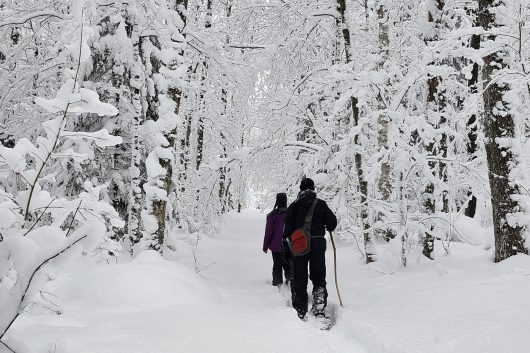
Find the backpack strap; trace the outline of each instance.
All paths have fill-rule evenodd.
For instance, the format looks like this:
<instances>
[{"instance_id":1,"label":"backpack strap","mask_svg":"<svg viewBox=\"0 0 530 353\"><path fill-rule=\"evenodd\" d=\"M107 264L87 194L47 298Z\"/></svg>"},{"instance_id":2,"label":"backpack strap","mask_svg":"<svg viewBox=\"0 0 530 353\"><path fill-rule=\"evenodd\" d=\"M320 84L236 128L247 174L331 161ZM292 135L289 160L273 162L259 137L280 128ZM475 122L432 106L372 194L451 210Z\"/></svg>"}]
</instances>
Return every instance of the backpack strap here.
<instances>
[{"instance_id":1,"label":"backpack strap","mask_svg":"<svg viewBox=\"0 0 530 353\"><path fill-rule=\"evenodd\" d=\"M312 220L315 208L317 201L317 199L316 196L312 203L308 213L305 219L304 226L303 224L303 229L309 232L310 234Z\"/></svg>"}]
</instances>

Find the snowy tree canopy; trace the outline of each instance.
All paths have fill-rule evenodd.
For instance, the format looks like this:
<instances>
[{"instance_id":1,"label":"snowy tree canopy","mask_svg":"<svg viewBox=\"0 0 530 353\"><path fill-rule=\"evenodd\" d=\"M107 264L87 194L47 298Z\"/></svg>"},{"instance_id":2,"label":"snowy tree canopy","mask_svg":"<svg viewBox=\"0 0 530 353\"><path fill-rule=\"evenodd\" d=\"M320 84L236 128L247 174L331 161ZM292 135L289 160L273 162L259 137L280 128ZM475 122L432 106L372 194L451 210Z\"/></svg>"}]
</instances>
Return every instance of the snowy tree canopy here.
<instances>
[{"instance_id":1,"label":"snowy tree canopy","mask_svg":"<svg viewBox=\"0 0 530 353\"><path fill-rule=\"evenodd\" d=\"M318 197L325 200L340 222L334 234L340 249L376 269L405 270L412 262L439 263L442 254L450 256L454 244L484 251L496 263L526 255L530 246L530 181L528 177L530 88L530 2L523 0L425 0L419 1L353 0L153 0L107 1L85 0L0 0L0 309L0 343L27 310L47 302L43 289L60 267L59 257L85 258L94 263L183 261L193 258L193 270L202 272L201 244L216 240L227 226L224 220L248 209L270 210L276 194L285 191L290 202L296 200L300 182L305 176L314 179Z\"/></svg>"}]
</instances>

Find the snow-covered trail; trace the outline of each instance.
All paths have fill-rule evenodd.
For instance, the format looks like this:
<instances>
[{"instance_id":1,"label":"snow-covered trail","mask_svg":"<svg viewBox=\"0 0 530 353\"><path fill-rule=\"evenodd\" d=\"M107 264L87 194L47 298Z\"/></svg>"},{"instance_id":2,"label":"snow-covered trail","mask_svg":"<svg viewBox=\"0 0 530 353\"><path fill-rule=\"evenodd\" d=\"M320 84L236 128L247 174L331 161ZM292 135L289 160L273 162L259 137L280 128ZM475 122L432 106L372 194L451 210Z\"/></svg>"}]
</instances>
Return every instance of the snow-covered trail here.
<instances>
[{"instance_id":1,"label":"snow-covered trail","mask_svg":"<svg viewBox=\"0 0 530 353\"><path fill-rule=\"evenodd\" d=\"M523 353L529 352L528 328L530 324L528 305L530 257L521 254L499 264L492 263L490 250L461 243L452 243L450 255L439 245L436 261L412 258L406 270L399 266L400 246L399 241L380 247L378 262L368 266L352 246L342 243L338 249L339 276L345 307L337 310L337 323L330 332L322 331L298 319L293 309L287 306L289 293L280 293L270 284L272 259L261 251L265 215L253 210L223 216L224 225L218 240L202 236L196 252L200 274L193 270L194 261L188 245L176 242L177 252L167 252L165 261L155 252L143 252L133 260L122 259L120 264L98 264L86 257L63 257L53 266L47 267L38 282L45 299L35 295L30 301L35 302L8 333L8 343L19 353L314 353ZM332 251L327 251L329 303L337 303L333 279ZM60 311L60 316L48 309Z\"/></svg>"},{"instance_id":2,"label":"snow-covered trail","mask_svg":"<svg viewBox=\"0 0 530 353\"><path fill-rule=\"evenodd\" d=\"M257 353L323 353L361 353L366 352L352 338L347 336L338 324L330 331L321 331L307 323L300 321L292 308L287 307L288 293L281 293L270 284L272 261L270 254L265 255L261 250L265 216L256 211L246 211L241 214L230 214L225 217L223 230L220 239L200 239L198 258L204 264L216 262L197 275L189 268L172 261L163 260L154 252L141 253L133 262L95 266L66 259L59 266L70 270L70 275L50 281L47 290L52 291L56 297L47 296L60 308L62 314L58 316L34 306L32 312L19 320L9 335L20 342L10 341L11 345L17 347L17 353L35 352L76 353L228 353L250 352ZM331 292L330 301L337 302ZM52 268L47 275L53 278ZM328 267L328 276L333 275Z\"/></svg>"},{"instance_id":3,"label":"snow-covered trail","mask_svg":"<svg viewBox=\"0 0 530 353\"><path fill-rule=\"evenodd\" d=\"M222 295L232 307L228 309L234 317L233 325L237 332L232 336L236 342L231 348L238 347L237 351L270 352L286 352L287 346L289 352L324 352L359 353L364 351L355 341L345 336L337 325L331 332L321 331L307 323L300 321L297 317L295 311L287 306L290 293L286 291L279 292L271 283L272 256L269 252L266 256L261 250L265 225L265 215L255 211L246 210L240 215L232 214L225 217L221 241L205 240L218 244L205 247L216 252L207 254L216 264L204 272L203 276L218 289ZM330 293L330 303L336 303L334 295ZM328 276L333 275L328 265ZM245 339L237 342L242 335Z\"/></svg>"}]
</instances>

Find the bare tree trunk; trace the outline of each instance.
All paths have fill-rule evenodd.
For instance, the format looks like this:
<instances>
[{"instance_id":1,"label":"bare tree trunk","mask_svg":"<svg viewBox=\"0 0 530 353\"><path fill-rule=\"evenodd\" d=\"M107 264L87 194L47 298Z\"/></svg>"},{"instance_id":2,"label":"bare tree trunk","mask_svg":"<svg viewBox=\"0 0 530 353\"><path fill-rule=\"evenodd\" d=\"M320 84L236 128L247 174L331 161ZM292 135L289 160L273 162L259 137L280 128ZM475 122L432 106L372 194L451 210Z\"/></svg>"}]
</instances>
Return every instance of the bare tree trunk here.
<instances>
[{"instance_id":1,"label":"bare tree trunk","mask_svg":"<svg viewBox=\"0 0 530 353\"><path fill-rule=\"evenodd\" d=\"M378 118L378 146L380 152L385 152L380 165L380 173L377 186L379 195L383 201L390 202L392 191L391 172L388 138L388 132L390 121L388 114L384 111L386 107L381 94L378 97L378 110L381 111ZM389 28L387 15L387 11L383 3L377 7L379 34L379 44L380 60L378 64L378 69L383 70L385 65L389 58ZM395 235L391 228L382 230L382 236L387 240L392 239ZM379 214L377 218L381 219L383 215Z\"/></svg>"},{"instance_id":2,"label":"bare tree trunk","mask_svg":"<svg viewBox=\"0 0 530 353\"><path fill-rule=\"evenodd\" d=\"M389 58L389 29L388 25L387 12L383 4L377 9L379 24L379 33L380 61L378 64L378 69L383 69L385 64ZM382 160L380 171L381 172L378 184L379 191L384 201L389 201L391 193L390 166L388 160ZM378 119L379 129L378 144L380 150L388 150L388 131L389 119L387 113L380 113ZM379 110L384 110L385 106L381 96L378 96L378 106Z\"/></svg>"},{"instance_id":3,"label":"bare tree trunk","mask_svg":"<svg viewBox=\"0 0 530 353\"><path fill-rule=\"evenodd\" d=\"M221 204L221 214L225 213L227 210L227 203L226 196L228 192L227 177L227 166L222 166L219 171L219 187L218 194L219 200ZM226 137L221 131L220 136L221 142L222 152L220 156L222 158L227 158L227 154Z\"/></svg>"},{"instance_id":4,"label":"bare tree trunk","mask_svg":"<svg viewBox=\"0 0 530 353\"><path fill-rule=\"evenodd\" d=\"M467 129L467 150L470 160L476 159L477 145L477 140L478 124L477 113L473 113L470 117L466 125ZM478 94L478 89L477 85L479 80L480 70L479 64L475 62L473 65L472 74L471 78L468 81L468 86L471 94ZM464 213L467 216L473 218L476 212L477 198L472 194L472 190L469 190L468 195L469 200ZM480 35L471 35L470 43L470 47L476 50L480 50L480 42L481 40ZM478 20L477 11L472 9L471 15L474 16L474 26L479 26Z\"/></svg>"},{"instance_id":5,"label":"bare tree trunk","mask_svg":"<svg viewBox=\"0 0 530 353\"><path fill-rule=\"evenodd\" d=\"M447 119L443 114L445 109L446 102L443 88L441 88L442 80L439 76L429 76L427 84L428 91L427 98L427 118L430 124L433 124L434 129L439 129L445 124ZM434 178L438 178L447 182L447 167L446 163L438 159L447 157L447 136L443 132L438 140L437 136L433 141L429 141L426 147L427 153L432 160L428 162L431 171ZM440 31L443 25L441 15L444 9L445 4L445 0L432 0L432 6L428 13L428 20L431 24L433 28L433 35L426 42L439 40ZM427 214L434 214L436 211L436 204L435 200L436 196L435 184L429 181L425 189L425 197L424 206ZM432 258L432 253L434 249L434 238L431 232L434 230L434 225L431 225L430 232L426 232L423 240L423 253L427 258ZM442 211L448 212L448 202L444 192ZM431 122L437 120L437 123Z\"/></svg>"},{"instance_id":6,"label":"bare tree trunk","mask_svg":"<svg viewBox=\"0 0 530 353\"><path fill-rule=\"evenodd\" d=\"M195 166L196 170L199 170L203 160L204 138L204 118L203 113L200 113L197 122L197 133L196 156L196 161ZM201 103L204 102L204 94L201 93L199 97ZM199 110L204 112L204 107L202 103L201 104ZM200 80L205 80L207 75L203 72L203 78Z\"/></svg>"},{"instance_id":7,"label":"bare tree trunk","mask_svg":"<svg viewBox=\"0 0 530 353\"><path fill-rule=\"evenodd\" d=\"M219 190L218 194L221 205L221 214L230 210L230 189L231 181L228 176L229 167L223 166L219 172ZM222 105L221 120L226 120L228 117L229 89L226 76L224 73L222 76L222 83L224 86L221 90L221 103ZM228 149L226 135L220 132L220 140L222 151L220 158L226 158ZM227 20L230 19L232 7L231 1L228 1L225 5L225 15ZM227 35L225 39L226 43L230 44L230 37Z\"/></svg>"},{"instance_id":8,"label":"bare tree trunk","mask_svg":"<svg viewBox=\"0 0 530 353\"><path fill-rule=\"evenodd\" d=\"M512 140L511 144L515 143L515 122L511 111L513 103L505 100L506 95L512 88L509 82L495 79L500 70L509 68L510 55L506 46L496 46L497 50L484 57L484 64L482 68L482 77L485 89L483 96L484 100L484 122L485 142L489 171L495 242L495 262L499 262L518 253L527 253L524 244L524 227L509 220L509 216L523 211L516 198L520 195L519 187L511 173L519 164L512 148L508 147L507 139ZM506 5L505 0L478 0L479 6L479 21L484 30L494 33L496 29L502 27L498 24L495 12L502 6ZM491 34L487 38L493 42L496 38L496 34Z\"/></svg>"},{"instance_id":9,"label":"bare tree trunk","mask_svg":"<svg viewBox=\"0 0 530 353\"><path fill-rule=\"evenodd\" d=\"M361 208L361 219L366 257L366 262L369 263L374 261L374 249L369 228L368 193L368 183L364 175L363 159L361 153L355 151L354 158L354 163L358 178ZM341 20L342 32L345 48L346 63L350 64L352 60L351 41L350 32L346 20L346 0L337 0L337 8L340 14ZM352 117L354 126L359 126L360 113L357 105L359 100L355 97L351 96L350 101L352 112ZM353 141L354 145L360 145L359 134L356 134Z\"/></svg>"},{"instance_id":10,"label":"bare tree trunk","mask_svg":"<svg viewBox=\"0 0 530 353\"><path fill-rule=\"evenodd\" d=\"M189 111L183 119L182 127L185 133L181 137L180 141L179 162L179 172L178 176L179 186L178 190L182 193L185 193L187 186L188 174L189 174L188 170L190 163L190 142L192 126L192 115ZM183 97L187 101L193 99L188 96Z\"/></svg>"},{"instance_id":11,"label":"bare tree trunk","mask_svg":"<svg viewBox=\"0 0 530 353\"><path fill-rule=\"evenodd\" d=\"M201 85L199 99L199 117L197 123L197 146L196 165L196 169L199 170L203 160L204 138L204 118L206 103L205 105L206 82L207 77L208 73L208 68L209 64L206 56L203 56L202 66L201 71ZM205 22L204 26L206 30L212 27L212 0L206 0L206 11Z\"/></svg>"},{"instance_id":12,"label":"bare tree trunk","mask_svg":"<svg viewBox=\"0 0 530 353\"><path fill-rule=\"evenodd\" d=\"M364 0L364 4L365 20L365 25L367 31L369 28L369 2L368 0Z\"/></svg>"},{"instance_id":13,"label":"bare tree trunk","mask_svg":"<svg viewBox=\"0 0 530 353\"><path fill-rule=\"evenodd\" d=\"M244 188L243 179L244 179L242 173L243 168L242 164L243 164L241 160L239 162L239 177L237 183L237 189L238 194L237 197L237 212L240 213L242 208L243 186ZM245 141L244 137L244 127L241 135L240 146L242 149L244 146Z\"/></svg>"},{"instance_id":14,"label":"bare tree trunk","mask_svg":"<svg viewBox=\"0 0 530 353\"><path fill-rule=\"evenodd\" d=\"M156 160L165 173L161 174L148 175L149 181L149 195L146 201L148 203L146 212L146 216L152 215L156 221L156 229L152 226L147 229L149 238L149 248L162 252L165 236L167 229L167 209L168 195L172 188L173 166L173 160L174 156L168 158L167 154L160 155L156 149L149 154L148 159L152 158ZM152 97L148 97L148 108L147 115L151 120L165 119L170 126L165 130L161 131L166 141L168 141L157 147L169 153L174 154L178 122L169 120L171 117L160 115L160 107L162 103L161 94L165 95L164 99L170 99L173 103L173 117L178 116L180 110L182 95L182 88L180 84L168 79L168 83L167 87L157 87L161 91L155 93ZM188 0L175 0L172 10L180 17L182 27L178 29L182 36L177 39L173 39L172 46L180 48L180 55L184 54L186 20L187 12ZM163 64L158 56L151 55L151 64L153 68L153 74L160 74L160 68ZM158 38L154 37L151 40L154 46L160 50L162 46ZM175 67L168 65L169 70L175 69ZM161 195L160 190L166 195Z\"/></svg>"},{"instance_id":15,"label":"bare tree trunk","mask_svg":"<svg viewBox=\"0 0 530 353\"><path fill-rule=\"evenodd\" d=\"M400 201L399 206L400 226L402 234L401 235L401 265L404 267L407 267L406 246L408 234L406 227L407 227L407 200L404 189L404 173L400 171L399 178L399 195Z\"/></svg>"},{"instance_id":16,"label":"bare tree trunk","mask_svg":"<svg viewBox=\"0 0 530 353\"><path fill-rule=\"evenodd\" d=\"M142 162L142 153L139 138L139 130L144 118L144 111L142 105L142 87L145 83L145 79L142 67L140 49L141 48L139 35L137 32L137 25L134 23L133 38L134 58L135 60L131 72L131 78L129 84L131 88L132 98L132 103L134 111L133 122L133 133L131 147L131 165L130 167L131 181L128 222L128 236L131 244L135 244L139 242L142 237L143 232L140 221L143 197L141 187L140 166Z\"/></svg>"}]
</instances>

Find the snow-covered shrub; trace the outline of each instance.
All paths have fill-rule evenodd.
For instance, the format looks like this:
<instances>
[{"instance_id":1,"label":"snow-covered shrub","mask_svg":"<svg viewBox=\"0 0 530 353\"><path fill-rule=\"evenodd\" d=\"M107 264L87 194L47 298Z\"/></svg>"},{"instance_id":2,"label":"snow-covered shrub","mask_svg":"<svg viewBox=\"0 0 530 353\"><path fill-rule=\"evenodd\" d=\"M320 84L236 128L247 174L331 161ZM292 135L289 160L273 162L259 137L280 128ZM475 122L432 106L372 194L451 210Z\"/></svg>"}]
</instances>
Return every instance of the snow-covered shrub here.
<instances>
[{"instance_id":1,"label":"snow-covered shrub","mask_svg":"<svg viewBox=\"0 0 530 353\"><path fill-rule=\"evenodd\" d=\"M73 10L74 17L64 23L67 31L65 46L70 53L71 67L64 73L65 81L53 99L38 97L34 102L43 109L43 114L54 117L42 124L41 134L35 139L21 138L11 147L0 146L0 235L0 340L38 291L39 270L50 261L76 244L75 250L104 259L118 254L119 245L110 239L113 227L123 227L123 222L104 196L107 187L105 183L101 184L95 179L83 181L83 190L68 196L52 193L54 183L59 178L57 164L63 159L68 158L75 163L82 163L94 156L93 148L103 148L121 143L121 138L112 136L104 129L94 132L66 131L67 122L85 113L100 116L115 115L119 112L112 105L100 102L98 94L92 90L80 87L78 83L78 73L90 54L87 43L91 36L91 31L79 26L83 21L81 3L76 3Z\"/></svg>"}]
</instances>

